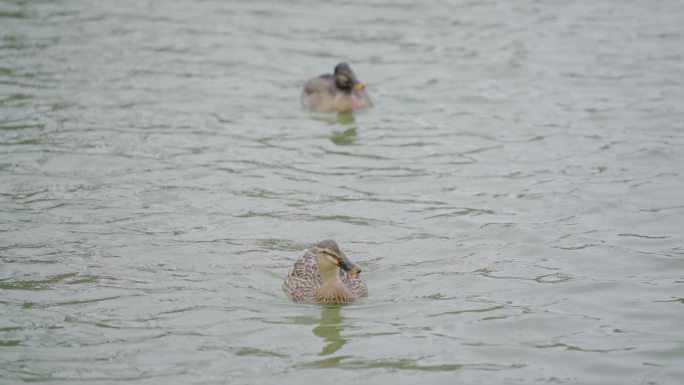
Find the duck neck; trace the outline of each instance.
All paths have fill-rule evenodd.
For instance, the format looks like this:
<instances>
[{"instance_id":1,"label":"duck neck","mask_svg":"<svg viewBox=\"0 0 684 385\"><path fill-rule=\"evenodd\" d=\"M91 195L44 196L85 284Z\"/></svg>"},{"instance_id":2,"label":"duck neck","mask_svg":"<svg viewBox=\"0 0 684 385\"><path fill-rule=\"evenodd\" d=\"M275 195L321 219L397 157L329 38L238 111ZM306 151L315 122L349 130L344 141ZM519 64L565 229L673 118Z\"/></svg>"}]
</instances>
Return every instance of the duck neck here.
<instances>
[{"instance_id":1,"label":"duck neck","mask_svg":"<svg viewBox=\"0 0 684 385\"><path fill-rule=\"evenodd\" d=\"M322 278L322 284L315 294L316 302L321 303L343 303L352 302L356 299L351 291L339 278L339 267L336 266L332 267L328 267L320 269Z\"/></svg>"},{"instance_id":2,"label":"duck neck","mask_svg":"<svg viewBox=\"0 0 684 385\"><path fill-rule=\"evenodd\" d=\"M322 285L331 284L342 283L339 277L340 268L337 266L329 264L323 264L323 266L319 265L319 269L321 274L322 280Z\"/></svg>"}]
</instances>

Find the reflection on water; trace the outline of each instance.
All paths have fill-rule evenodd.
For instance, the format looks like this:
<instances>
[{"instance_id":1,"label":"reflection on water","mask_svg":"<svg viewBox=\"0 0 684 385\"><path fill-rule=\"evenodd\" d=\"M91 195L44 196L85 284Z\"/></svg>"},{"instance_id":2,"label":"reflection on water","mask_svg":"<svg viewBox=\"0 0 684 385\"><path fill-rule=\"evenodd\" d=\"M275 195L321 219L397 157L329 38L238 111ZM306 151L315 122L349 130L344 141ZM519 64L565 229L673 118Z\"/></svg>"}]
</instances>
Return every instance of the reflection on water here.
<instances>
[{"instance_id":1,"label":"reflection on water","mask_svg":"<svg viewBox=\"0 0 684 385\"><path fill-rule=\"evenodd\" d=\"M357 137L357 127L353 127L342 131L334 131L331 137L332 142L339 146L352 145L356 141Z\"/></svg>"},{"instance_id":2,"label":"reflection on water","mask_svg":"<svg viewBox=\"0 0 684 385\"><path fill-rule=\"evenodd\" d=\"M312 329L313 334L324 339L327 344L323 348L319 355L329 355L335 353L344 346L347 341L341 336L341 332L347 327L343 323L344 318L341 316L342 306L327 306L322 308L320 323L321 324Z\"/></svg>"},{"instance_id":3,"label":"reflection on water","mask_svg":"<svg viewBox=\"0 0 684 385\"><path fill-rule=\"evenodd\" d=\"M337 116L336 122L340 124L352 124L356 122L355 116L354 113L338 113Z\"/></svg>"}]
</instances>

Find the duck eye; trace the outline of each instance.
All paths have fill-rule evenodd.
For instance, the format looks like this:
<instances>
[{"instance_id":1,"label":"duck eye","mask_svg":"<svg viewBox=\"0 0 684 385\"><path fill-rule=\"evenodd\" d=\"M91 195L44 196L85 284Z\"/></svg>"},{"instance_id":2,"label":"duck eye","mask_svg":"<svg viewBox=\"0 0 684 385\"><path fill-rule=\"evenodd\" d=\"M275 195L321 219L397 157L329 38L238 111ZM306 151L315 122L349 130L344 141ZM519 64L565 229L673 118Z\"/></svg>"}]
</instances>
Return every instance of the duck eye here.
<instances>
[{"instance_id":1,"label":"duck eye","mask_svg":"<svg viewBox=\"0 0 684 385\"><path fill-rule=\"evenodd\" d=\"M334 264L337 265L339 264L338 258L333 254L327 251L323 251L326 256L326 258L329 262Z\"/></svg>"}]
</instances>

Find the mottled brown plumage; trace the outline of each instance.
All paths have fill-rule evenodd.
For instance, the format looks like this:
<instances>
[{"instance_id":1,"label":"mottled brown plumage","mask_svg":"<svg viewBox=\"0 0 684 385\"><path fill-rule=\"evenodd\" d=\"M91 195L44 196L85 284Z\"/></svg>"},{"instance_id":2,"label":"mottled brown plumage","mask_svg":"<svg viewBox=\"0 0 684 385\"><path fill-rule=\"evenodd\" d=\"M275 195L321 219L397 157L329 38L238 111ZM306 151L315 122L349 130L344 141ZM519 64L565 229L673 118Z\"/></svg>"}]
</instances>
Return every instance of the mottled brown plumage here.
<instances>
[{"instance_id":1,"label":"mottled brown plumage","mask_svg":"<svg viewBox=\"0 0 684 385\"><path fill-rule=\"evenodd\" d=\"M301 98L302 105L318 112L335 112L348 113L357 109L369 108L374 105L365 90L365 84L360 82L348 64L344 63L339 63L335 68L334 74L327 74L312 78L305 83Z\"/></svg>"},{"instance_id":2,"label":"mottled brown plumage","mask_svg":"<svg viewBox=\"0 0 684 385\"><path fill-rule=\"evenodd\" d=\"M290 269L283 284L283 290L294 302L315 303L350 303L367 296L367 285L358 274L361 270L346 257L334 240L324 240L306 250Z\"/></svg>"}]
</instances>

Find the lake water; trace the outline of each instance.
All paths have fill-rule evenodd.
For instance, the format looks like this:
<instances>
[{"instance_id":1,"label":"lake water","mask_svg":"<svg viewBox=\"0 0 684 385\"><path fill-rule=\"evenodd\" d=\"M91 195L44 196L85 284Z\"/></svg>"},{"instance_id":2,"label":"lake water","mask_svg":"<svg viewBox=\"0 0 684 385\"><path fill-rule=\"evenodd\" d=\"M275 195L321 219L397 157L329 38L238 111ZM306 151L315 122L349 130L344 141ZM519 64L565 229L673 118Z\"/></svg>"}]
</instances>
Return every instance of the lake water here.
<instances>
[{"instance_id":1,"label":"lake water","mask_svg":"<svg viewBox=\"0 0 684 385\"><path fill-rule=\"evenodd\" d=\"M0 383L111 384L682 384L684 365L684 2L676 0L576 1L306 1L2 1L0 8ZM288 268L310 243L332 237L364 271L370 296L360 304L327 307L291 303L279 288ZM299 92L307 78L330 71L340 61L349 61L376 104L374 109L344 116L312 113L299 107Z\"/></svg>"}]
</instances>

